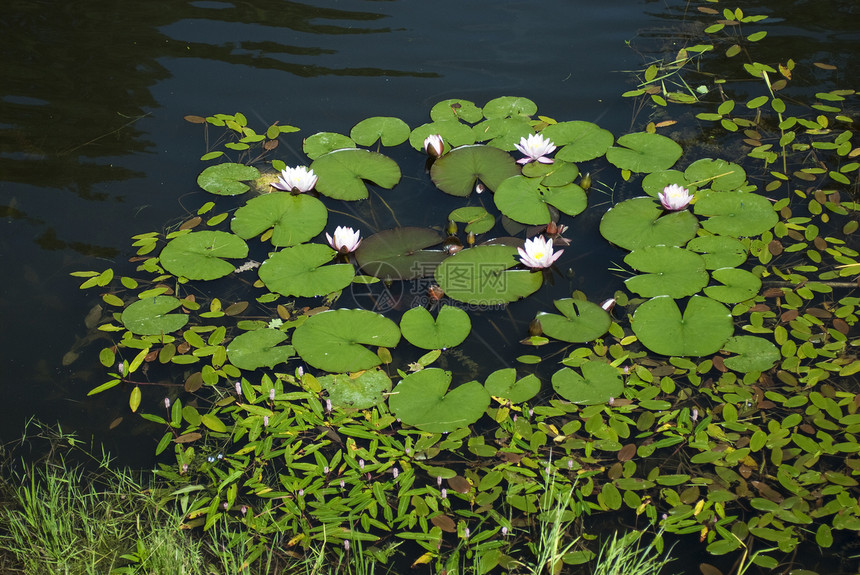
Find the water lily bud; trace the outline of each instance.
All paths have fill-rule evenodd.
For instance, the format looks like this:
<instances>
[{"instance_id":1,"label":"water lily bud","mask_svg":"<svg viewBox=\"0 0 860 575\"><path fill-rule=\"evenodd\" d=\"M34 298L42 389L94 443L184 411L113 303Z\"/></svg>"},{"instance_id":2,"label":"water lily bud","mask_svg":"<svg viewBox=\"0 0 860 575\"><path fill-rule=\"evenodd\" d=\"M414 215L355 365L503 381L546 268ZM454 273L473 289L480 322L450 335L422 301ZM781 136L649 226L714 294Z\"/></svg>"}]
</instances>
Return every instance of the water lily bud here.
<instances>
[{"instance_id":1,"label":"water lily bud","mask_svg":"<svg viewBox=\"0 0 860 575\"><path fill-rule=\"evenodd\" d=\"M426 153L433 158L439 158L444 152L444 142L441 136L437 134L427 136L424 141L424 148Z\"/></svg>"},{"instance_id":2,"label":"water lily bud","mask_svg":"<svg viewBox=\"0 0 860 575\"><path fill-rule=\"evenodd\" d=\"M435 285L428 287L428 296L431 300L436 301L440 300L444 296L444 292L440 286Z\"/></svg>"},{"instance_id":3,"label":"water lily bud","mask_svg":"<svg viewBox=\"0 0 860 575\"><path fill-rule=\"evenodd\" d=\"M476 235L473 231L469 231L467 235L467 243L469 246L473 246L475 244L476 240Z\"/></svg>"},{"instance_id":4,"label":"water lily bud","mask_svg":"<svg viewBox=\"0 0 860 575\"><path fill-rule=\"evenodd\" d=\"M479 194L483 193L486 189L486 188L481 182L477 182L475 187L475 191L478 195Z\"/></svg>"},{"instance_id":5,"label":"water lily bud","mask_svg":"<svg viewBox=\"0 0 860 575\"><path fill-rule=\"evenodd\" d=\"M546 233L550 235L554 235L558 233L558 226L556 222L552 221L551 221L547 224L546 229Z\"/></svg>"},{"instance_id":6,"label":"water lily bud","mask_svg":"<svg viewBox=\"0 0 860 575\"><path fill-rule=\"evenodd\" d=\"M456 235L458 228L457 223L452 220L449 220L446 230L449 235Z\"/></svg>"},{"instance_id":7,"label":"water lily bud","mask_svg":"<svg viewBox=\"0 0 860 575\"><path fill-rule=\"evenodd\" d=\"M610 298L601 303L601 308L608 312L609 312L615 307L616 303L616 302L615 298Z\"/></svg>"},{"instance_id":8,"label":"water lily bud","mask_svg":"<svg viewBox=\"0 0 860 575\"><path fill-rule=\"evenodd\" d=\"M529 335L533 337L541 336L543 334L542 327L541 323L539 319L535 318L529 324Z\"/></svg>"},{"instance_id":9,"label":"water lily bud","mask_svg":"<svg viewBox=\"0 0 860 575\"><path fill-rule=\"evenodd\" d=\"M580 180L579 185L583 190L587 192L591 186L592 180L589 172L583 175Z\"/></svg>"}]
</instances>

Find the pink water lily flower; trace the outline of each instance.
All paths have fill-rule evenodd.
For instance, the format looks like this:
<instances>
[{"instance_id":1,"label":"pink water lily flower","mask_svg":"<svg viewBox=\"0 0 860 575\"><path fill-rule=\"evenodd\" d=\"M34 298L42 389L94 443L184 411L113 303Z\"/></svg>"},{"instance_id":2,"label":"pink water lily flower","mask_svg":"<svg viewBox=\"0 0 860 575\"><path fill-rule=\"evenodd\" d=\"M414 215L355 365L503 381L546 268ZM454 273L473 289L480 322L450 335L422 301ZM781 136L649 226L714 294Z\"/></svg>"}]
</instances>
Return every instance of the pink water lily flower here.
<instances>
[{"instance_id":1,"label":"pink water lily flower","mask_svg":"<svg viewBox=\"0 0 860 575\"><path fill-rule=\"evenodd\" d=\"M546 157L546 155L551 153L557 148L552 142L539 134L531 134L528 138L522 137L519 144L515 144L516 149L526 156L516 162L520 164L525 164L534 161L547 164L553 163L553 159Z\"/></svg>"},{"instance_id":2,"label":"pink water lily flower","mask_svg":"<svg viewBox=\"0 0 860 575\"><path fill-rule=\"evenodd\" d=\"M693 198L693 195L685 188L676 184L672 184L664 188L662 192L658 193L658 197L663 207L669 211L679 211L685 209Z\"/></svg>"},{"instance_id":3,"label":"pink water lily flower","mask_svg":"<svg viewBox=\"0 0 860 575\"><path fill-rule=\"evenodd\" d=\"M350 227L344 226L338 226L334 233L334 237L326 233L327 240L331 247L342 254L347 254L356 250L361 242L360 235L360 230L354 230Z\"/></svg>"},{"instance_id":4,"label":"pink water lily flower","mask_svg":"<svg viewBox=\"0 0 860 575\"><path fill-rule=\"evenodd\" d=\"M311 191L316 184L318 179L314 172L302 165L297 167L288 167L281 171L278 181L271 185L282 191L303 193Z\"/></svg>"},{"instance_id":5,"label":"pink water lily flower","mask_svg":"<svg viewBox=\"0 0 860 575\"><path fill-rule=\"evenodd\" d=\"M535 236L537 237L525 241L524 248L517 248L520 255L520 261L529 268L538 269L549 268L562 254L564 250L554 252L553 247L553 241L542 236Z\"/></svg>"},{"instance_id":6,"label":"pink water lily flower","mask_svg":"<svg viewBox=\"0 0 860 575\"><path fill-rule=\"evenodd\" d=\"M444 143L442 138L439 134L428 135L424 142L424 149L427 154L434 158L438 158L442 156L444 152Z\"/></svg>"}]
</instances>

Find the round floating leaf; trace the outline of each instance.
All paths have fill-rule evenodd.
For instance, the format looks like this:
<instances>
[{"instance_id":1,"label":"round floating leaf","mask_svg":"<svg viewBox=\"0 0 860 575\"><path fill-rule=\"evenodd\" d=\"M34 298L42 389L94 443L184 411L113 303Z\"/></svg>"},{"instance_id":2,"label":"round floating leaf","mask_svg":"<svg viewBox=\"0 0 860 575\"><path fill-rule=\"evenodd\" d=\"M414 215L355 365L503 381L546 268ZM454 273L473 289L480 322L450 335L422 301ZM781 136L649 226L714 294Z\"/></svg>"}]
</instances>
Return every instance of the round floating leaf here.
<instances>
[{"instance_id":1,"label":"round floating leaf","mask_svg":"<svg viewBox=\"0 0 860 575\"><path fill-rule=\"evenodd\" d=\"M356 374L338 374L326 375L318 378L319 383L328 393L332 405L343 408L366 409L383 403L387 394L391 389L391 380L385 373L377 369L373 369Z\"/></svg>"},{"instance_id":2,"label":"round floating leaf","mask_svg":"<svg viewBox=\"0 0 860 575\"><path fill-rule=\"evenodd\" d=\"M121 319L124 326L132 333L138 335L158 335L170 333L180 329L185 326L189 319L188 314L172 314L168 313L181 305L180 300L174 297L166 296L157 296L137 301L131 304L122 312Z\"/></svg>"},{"instance_id":3,"label":"round floating leaf","mask_svg":"<svg viewBox=\"0 0 860 575\"><path fill-rule=\"evenodd\" d=\"M160 263L171 274L197 280L210 280L222 277L234 271L235 266L220 258L245 258L248 254L248 246L239 236L230 233L219 231L200 231L178 236L165 245L160 255Z\"/></svg>"},{"instance_id":4,"label":"round floating leaf","mask_svg":"<svg viewBox=\"0 0 860 575\"><path fill-rule=\"evenodd\" d=\"M436 186L441 190L451 195L465 197L472 193L476 183L479 179L489 190L495 191L504 180L520 173L515 160L506 152L494 147L482 145L470 145L456 148L435 161L430 169L430 176Z\"/></svg>"},{"instance_id":5,"label":"round floating leaf","mask_svg":"<svg viewBox=\"0 0 860 575\"><path fill-rule=\"evenodd\" d=\"M368 198L368 191L364 180L370 181L386 189L392 188L399 182L401 175L398 165L390 158L379 153L361 149L344 149L331 152L315 159L311 166L318 178L315 189L322 194L334 199L347 200L359 200Z\"/></svg>"},{"instance_id":6,"label":"round floating leaf","mask_svg":"<svg viewBox=\"0 0 860 575\"><path fill-rule=\"evenodd\" d=\"M417 347L425 349L443 349L457 346L465 340L471 329L471 323L468 313L458 308L444 304L439 312L435 321L429 311L422 307L415 307L404 313L401 319L400 326L403 337Z\"/></svg>"},{"instance_id":7,"label":"round floating leaf","mask_svg":"<svg viewBox=\"0 0 860 575\"><path fill-rule=\"evenodd\" d=\"M618 138L617 143L620 147L610 147L606 152L607 160L620 169L625 169L635 172L654 172L671 168L683 153L682 147L669 138L661 135L643 132L624 135Z\"/></svg>"},{"instance_id":8,"label":"round floating leaf","mask_svg":"<svg viewBox=\"0 0 860 575\"><path fill-rule=\"evenodd\" d=\"M572 183L575 178L579 175L579 170L576 164L566 162L557 160L551 164L545 164L538 162L529 163L524 166L522 171L524 176L531 178L541 178L541 184L544 186L563 186Z\"/></svg>"},{"instance_id":9,"label":"round floating leaf","mask_svg":"<svg viewBox=\"0 0 860 575\"><path fill-rule=\"evenodd\" d=\"M600 231L604 238L624 249L633 250L652 245L682 246L695 236L699 226L697 218L687 210L666 213L659 204L649 197L640 197L624 201L612 207L603 217L600 224Z\"/></svg>"},{"instance_id":10,"label":"round floating leaf","mask_svg":"<svg viewBox=\"0 0 860 575\"><path fill-rule=\"evenodd\" d=\"M418 127L413 130L409 138L410 145L417 150L424 151L424 141L427 136L437 134L441 136L448 147L453 148L460 146L472 144L475 142L475 136L471 127L462 123L457 120L448 120L424 124Z\"/></svg>"},{"instance_id":11,"label":"round floating leaf","mask_svg":"<svg viewBox=\"0 0 860 575\"><path fill-rule=\"evenodd\" d=\"M272 291L287 296L311 297L328 294L342 289L351 283L355 273L352 264L343 264L325 265L333 259L337 252L327 246L318 244L302 244L279 251L262 263L259 269L259 279Z\"/></svg>"},{"instance_id":12,"label":"round floating leaf","mask_svg":"<svg viewBox=\"0 0 860 575\"><path fill-rule=\"evenodd\" d=\"M549 187L542 185L541 179L522 176L514 176L503 181L494 195L494 200L498 209L505 215L513 220L526 224L535 225L547 224L551 219L549 205L553 206L561 212L573 216L583 211L587 206L587 197L584 191L576 184L569 184L562 186Z\"/></svg>"},{"instance_id":13,"label":"round floating leaf","mask_svg":"<svg viewBox=\"0 0 860 575\"><path fill-rule=\"evenodd\" d=\"M549 139L560 148L555 155L556 159L572 162L581 162L591 160L604 155L614 142L614 137L610 132L592 123L583 121L570 121L550 125L543 129L541 133L544 137Z\"/></svg>"},{"instance_id":14,"label":"round floating leaf","mask_svg":"<svg viewBox=\"0 0 860 575\"><path fill-rule=\"evenodd\" d=\"M447 296L458 301L476 305L493 306L517 300L536 291L542 285L542 274L523 270L507 270L519 263L514 259L518 252L515 247L503 245L481 245L461 251L443 261L435 270L435 279Z\"/></svg>"},{"instance_id":15,"label":"round floating leaf","mask_svg":"<svg viewBox=\"0 0 860 575\"><path fill-rule=\"evenodd\" d=\"M712 272L712 277L725 285L721 286L709 286L704 289L704 294L711 298L724 303L738 303L756 296L761 288L761 280L749 271L733 268L721 268Z\"/></svg>"},{"instance_id":16,"label":"round floating leaf","mask_svg":"<svg viewBox=\"0 0 860 575\"><path fill-rule=\"evenodd\" d=\"M202 189L214 194L228 196L232 196L241 194L248 190L249 186L241 182L255 180L261 175L256 168L236 163L223 163L206 168L198 177L197 182Z\"/></svg>"},{"instance_id":17,"label":"round floating leaf","mask_svg":"<svg viewBox=\"0 0 860 575\"><path fill-rule=\"evenodd\" d=\"M351 140L360 145L370 147L380 139L383 146L396 146L406 141L409 137L411 131L407 123L397 117L384 117L378 116L365 119L361 121L353 127L350 133Z\"/></svg>"},{"instance_id":18,"label":"round floating leaf","mask_svg":"<svg viewBox=\"0 0 860 575\"><path fill-rule=\"evenodd\" d=\"M761 337L743 335L731 337L723 346L724 350L738 354L724 360L725 365L731 369L742 373L767 371L775 365L781 358L779 349L771 342Z\"/></svg>"},{"instance_id":19,"label":"round floating leaf","mask_svg":"<svg viewBox=\"0 0 860 575\"><path fill-rule=\"evenodd\" d=\"M540 322L544 334L558 340L575 343L582 343L594 340L608 331L611 323L611 319L608 313L598 305L587 301L571 299L554 300L554 305L564 316L540 311L535 318Z\"/></svg>"},{"instance_id":20,"label":"round floating leaf","mask_svg":"<svg viewBox=\"0 0 860 575\"><path fill-rule=\"evenodd\" d=\"M699 187L704 187L710 185L711 190L718 191L733 191L743 186L746 180L746 174L741 166L719 159L704 158L694 162L685 170L684 175L687 181L695 183Z\"/></svg>"},{"instance_id":21,"label":"round floating leaf","mask_svg":"<svg viewBox=\"0 0 860 575\"><path fill-rule=\"evenodd\" d=\"M352 139L342 134L329 132L321 132L312 135L305 139L303 143L303 150L307 156L313 160L333 151L344 149L355 148L356 144Z\"/></svg>"},{"instance_id":22,"label":"round floating leaf","mask_svg":"<svg viewBox=\"0 0 860 575\"><path fill-rule=\"evenodd\" d=\"M400 339L400 332L396 324L383 316L370 311L357 309L341 309L322 312L309 317L304 323L295 329L292 340L296 351L306 363L316 368L334 373L351 372L372 368L380 364L381 360L377 354L363 346L395 347Z\"/></svg>"},{"instance_id":23,"label":"round floating leaf","mask_svg":"<svg viewBox=\"0 0 860 575\"><path fill-rule=\"evenodd\" d=\"M480 121L483 117L482 110L476 106L473 102L459 99L448 99L437 103L430 111L430 117L435 122L457 120L461 120L470 123L474 123Z\"/></svg>"},{"instance_id":24,"label":"round floating leaf","mask_svg":"<svg viewBox=\"0 0 860 575\"><path fill-rule=\"evenodd\" d=\"M490 396L482 385L475 381L467 382L448 392L452 377L450 372L435 368L428 368L406 376L394 389L389 401L389 408L402 422L433 433L440 433L454 431L469 425L481 418L490 403Z\"/></svg>"},{"instance_id":25,"label":"round floating leaf","mask_svg":"<svg viewBox=\"0 0 860 575\"><path fill-rule=\"evenodd\" d=\"M527 118L523 117L515 117L511 118L497 118L486 120L472 127L475 141L482 142L486 142L491 146L510 151L515 149L515 144L519 143L521 139L533 133L531 125Z\"/></svg>"},{"instance_id":26,"label":"round floating leaf","mask_svg":"<svg viewBox=\"0 0 860 575\"><path fill-rule=\"evenodd\" d=\"M355 254L358 264L366 274L385 280L415 279L432 275L436 268L448 255L441 251L431 251L423 249L443 242L443 237L432 229L413 227L402 227L383 231L363 240Z\"/></svg>"},{"instance_id":27,"label":"round floating leaf","mask_svg":"<svg viewBox=\"0 0 860 575\"><path fill-rule=\"evenodd\" d=\"M743 243L734 238L722 236L701 236L693 239L686 245L686 249L702 254L706 269L712 270L727 267L737 267L747 260L747 250Z\"/></svg>"},{"instance_id":28,"label":"round floating leaf","mask_svg":"<svg viewBox=\"0 0 860 575\"><path fill-rule=\"evenodd\" d=\"M254 237L269 229L274 227L271 239L272 244L279 247L290 246L306 242L319 234L324 228L327 221L328 212L324 204L315 197L305 194L292 195L286 192L274 192L251 199L237 210L230 224L232 232L244 239Z\"/></svg>"},{"instance_id":29,"label":"round floating leaf","mask_svg":"<svg viewBox=\"0 0 860 575\"><path fill-rule=\"evenodd\" d=\"M581 366L582 375L567 367L561 369L552 375L552 386L559 395L565 399L574 403L590 405L595 404L606 403L612 398L621 397L624 387L624 383L617 368L600 361L588 361Z\"/></svg>"},{"instance_id":30,"label":"round floating leaf","mask_svg":"<svg viewBox=\"0 0 860 575\"><path fill-rule=\"evenodd\" d=\"M697 215L708 217L702 224L705 229L715 234L737 237L750 237L759 235L771 229L778 221L778 216L767 198L753 193L739 192L712 192L701 195L694 206L694 210Z\"/></svg>"},{"instance_id":31,"label":"round floating leaf","mask_svg":"<svg viewBox=\"0 0 860 575\"><path fill-rule=\"evenodd\" d=\"M656 353L669 356L702 356L714 353L719 350L734 331L731 314L723 305L711 299L701 296L694 296L689 299L683 316L675 300L667 296L659 296L641 304L636 310L631 321L631 327L642 344L650 350Z\"/></svg>"},{"instance_id":32,"label":"round floating leaf","mask_svg":"<svg viewBox=\"0 0 860 575\"><path fill-rule=\"evenodd\" d=\"M477 206L465 207L456 209L449 214L449 220L460 223L466 223L465 232L478 234L485 233L492 229L495 224L495 219L485 208Z\"/></svg>"},{"instance_id":33,"label":"round floating leaf","mask_svg":"<svg viewBox=\"0 0 860 575\"><path fill-rule=\"evenodd\" d=\"M709 277L705 269L705 262L702 256L682 248L671 246L648 246L636 250L627 255L624 261L633 268L645 273L631 277L625 281L626 287L644 297L652 297L660 295L667 295L674 298L679 298L695 294L708 284Z\"/></svg>"},{"instance_id":34,"label":"round floating leaf","mask_svg":"<svg viewBox=\"0 0 860 575\"><path fill-rule=\"evenodd\" d=\"M504 118L520 116L527 117L534 115L537 111L537 105L529 99L520 97L505 96L493 99L486 103L483 109L483 116L489 119L498 118Z\"/></svg>"},{"instance_id":35,"label":"round floating leaf","mask_svg":"<svg viewBox=\"0 0 860 575\"><path fill-rule=\"evenodd\" d=\"M650 173L645 176L642 181L642 185L643 191L652 197L656 198L659 193L663 191L665 187L674 184L686 188L689 192L694 193L698 187L690 185L688 180L684 177L684 173L677 170L663 170L656 172Z\"/></svg>"},{"instance_id":36,"label":"round floating leaf","mask_svg":"<svg viewBox=\"0 0 860 575\"><path fill-rule=\"evenodd\" d=\"M487 377L484 385L490 396L506 399L512 403L522 403L529 400L535 396L540 392L541 384L540 380L533 374L529 374L517 380L515 367L496 370Z\"/></svg>"},{"instance_id":37,"label":"round floating leaf","mask_svg":"<svg viewBox=\"0 0 860 575\"><path fill-rule=\"evenodd\" d=\"M259 329L237 335L230 343L227 348L227 354L231 363L238 368L251 371L264 367L272 368L277 364L285 362L295 354L292 346L279 346L279 344L288 338L286 333L273 329Z\"/></svg>"}]
</instances>

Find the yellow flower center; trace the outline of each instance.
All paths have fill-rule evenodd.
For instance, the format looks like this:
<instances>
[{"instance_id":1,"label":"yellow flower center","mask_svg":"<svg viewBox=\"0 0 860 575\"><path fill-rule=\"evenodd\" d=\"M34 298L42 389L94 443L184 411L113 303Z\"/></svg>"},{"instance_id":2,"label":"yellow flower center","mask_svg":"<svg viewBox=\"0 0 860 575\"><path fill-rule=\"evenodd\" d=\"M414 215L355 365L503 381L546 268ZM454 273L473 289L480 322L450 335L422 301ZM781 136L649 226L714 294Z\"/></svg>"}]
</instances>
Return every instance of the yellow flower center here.
<instances>
[{"instance_id":1,"label":"yellow flower center","mask_svg":"<svg viewBox=\"0 0 860 575\"><path fill-rule=\"evenodd\" d=\"M544 253L542 252L536 252L533 257L538 260L543 259L544 255Z\"/></svg>"}]
</instances>

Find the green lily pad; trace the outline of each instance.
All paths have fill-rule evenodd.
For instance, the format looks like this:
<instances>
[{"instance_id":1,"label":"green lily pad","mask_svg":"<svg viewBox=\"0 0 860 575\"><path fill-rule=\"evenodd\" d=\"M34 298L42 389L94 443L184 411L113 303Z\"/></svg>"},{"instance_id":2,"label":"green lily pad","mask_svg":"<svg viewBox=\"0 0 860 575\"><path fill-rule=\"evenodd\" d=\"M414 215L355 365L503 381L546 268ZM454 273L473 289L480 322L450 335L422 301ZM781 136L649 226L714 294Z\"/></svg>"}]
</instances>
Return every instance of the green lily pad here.
<instances>
[{"instance_id":1,"label":"green lily pad","mask_svg":"<svg viewBox=\"0 0 860 575\"><path fill-rule=\"evenodd\" d=\"M532 101L526 98L509 96L503 96L491 100L484 105L483 110L483 116L488 119L516 117L529 117L533 115L537 112L537 105Z\"/></svg>"},{"instance_id":2,"label":"green lily pad","mask_svg":"<svg viewBox=\"0 0 860 575\"><path fill-rule=\"evenodd\" d=\"M383 231L364 239L355 254L357 263L365 273L383 280L401 280L416 279L432 275L439 264L448 257L447 253L438 250L434 251L423 249L441 243L444 237L429 228L402 227Z\"/></svg>"},{"instance_id":3,"label":"green lily pad","mask_svg":"<svg viewBox=\"0 0 860 575\"><path fill-rule=\"evenodd\" d=\"M435 368L429 368L407 375L394 389L389 401L389 408L404 423L432 433L440 433L454 431L472 424L482 417L490 402L490 396L482 385L475 381L465 383L448 392L452 377L450 372Z\"/></svg>"},{"instance_id":4,"label":"green lily pad","mask_svg":"<svg viewBox=\"0 0 860 575\"><path fill-rule=\"evenodd\" d=\"M303 143L303 150L308 157L314 160L324 155L337 150L355 148L356 144L352 139L342 134L330 132L321 132L312 135L305 139Z\"/></svg>"},{"instance_id":5,"label":"green lily pad","mask_svg":"<svg viewBox=\"0 0 860 575\"><path fill-rule=\"evenodd\" d=\"M407 140L411 132L410 127L401 119L394 117L384 117L378 116L365 119L356 124L352 129L350 133L351 139L357 144L368 147L379 141L385 146L395 146L401 144Z\"/></svg>"},{"instance_id":6,"label":"green lily pad","mask_svg":"<svg viewBox=\"0 0 860 575\"><path fill-rule=\"evenodd\" d=\"M197 182L200 187L208 192L219 195L230 196L242 194L248 190L249 186L241 182L255 180L261 175L256 168L236 163L224 163L207 167L198 177Z\"/></svg>"},{"instance_id":7,"label":"green lily pad","mask_svg":"<svg viewBox=\"0 0 860 575\"><path fill-rule=\"evenodd\" d=\"M767 198L753 193L741 192L713 192L704 194L698 198L694 206L695 214L709 218L702 223L702 227L714 234L736 237L751 237L759 235L771 229L778 221L778 217L771 203Z\"/></svg>"},{"instance_id":8,"label":"green lily pad","mask_svg":"<svg viewBox=\"0 0 860 575\"><path fill-rule=\"evenodd\" d=\"M475 143L475 136L471 127L456 120L446 120L421 125L414 129L410 135L409 140L411 146L417 150L424 151L424 141L428 136L436 134L440 135L449 148L454 148Z\"/></svg>"},{"instance_id":9,"label":"green lily pad","mask_svg":"<svg viewBox=\"0 0 860 575\"><path fill-rule=\"evenodd\" d=\"M322 312L311 316L294 331L292 341L296 351L306 363L316 368L334 373L352 372L372 368L380 364L381 360L375 351L368 350L364 345L392 348L396 346L400 340L400 331L395 323L381 315L370 311L358 309L340 309Z\"/></svg>"},{"instance_id":10,"label":"green lily pad","mask_svg":"<svg viewBox=\"0 0 860 575\"><path fill-rule=\"evenodd\" d=\"M465 340L471 329L471 323L468 313L458 308L444 304L439 312L435 321L429 311L422 307L414 307L403 314L400 324L400 329L404 338L415 346L424 349L444 349L457 346Z\"/></svg>"},{"instance_id":11,"label":"green lily pad","mask_svg":"<svg viewBox=\"0 0 860 575\"><path fill-rule=\"evenodd\" d=\"M557 160L550 164L545 164L538 162L532 162L525 165L522 170L523 175L532 178L541 178L541 184L548 187L557 186L563 186L572 183L575 178L579 175L579 170L577 165L572 163Z\"/></svg>"},{"instance_id":12,"label":"green lily pad","mask_svg":"<svg viewBox=\"0 0 860 575\"><path fill-rule=\"evenodd\" d=\"M277 252L262 263L259 269L259 279L272 291L287 296L311 297L328 294L342 289L350 284L355 274L352 264L341 264L325 265L335 257L337 252L328 246L317 244L301 244Z\"/></svg>"},{"instance_id":13,"label":"green lily pad","mask_svg":"<svg viewBox=\"0 0 860 575\"><path fill-rule=\"evenodd\" d=\"M138 335L156 335L167 334L179 330L187 324L190 316L180 313L174 314L168 313L181 305L180 299L169 296L156 296L131 303L122 313L121 320L124 326L132 333Z\"/></svg>"},{"instance_id":14,"label":"green lily pad","mask_svg":"<svg viewBox=\"0 0 860 575\"><path fill-rule=\"evenodd\" d=\"M248 254L248 247L244 240L233 234L220 231L201 231L188 233L173 239L164 247L160 255L160 263L171 274L197 280L211 280L225 276L233 272L236 267L221 258L245 258Z\"/></svg>"},{"instance_id":15,"label":"green lily pad","mask_svg":"<svg viewBox=\"0 0 860 575\"><path fill-rule=\"evenodd\" d=\"M520 173L516 163L510 154L492 146L480 145L469 145L456 148L436 160L431 167L430 176L436 186L441 190L451 195L465 197L471 194L478 179L491 191L495 191L504 180Z\"/></svg>"},{"instance_id":16,"label":"green lily pad","mask_svg":"<svg viewBox=\"0 0 860 575\"><path fill-rule=\"evenodd\" d=\"M508 117L506 118L495 118L486 120L472 127L475 141L480 142L486 142L488 145L509 151L514 150L520 139L534 133L527 117Z\"/></svg>"},{"instance_id":17,"label":"green lily pad","mask_svg":"<svg viewBox=\"0 0 860 575\"><path fill-rule=\"evenodd\" d=\"M582 212L587 206L587 197L582 188L575 184L569 184L562 186L547 187L541 183L541 179L522 176L514 176L503 181L494 195L494 200L497 207L503 214L515 221L532 225L541 225L549 223L552 218L549 208L550 204L561 212L573 216Z\"/></svg>"},{"instance_id":18,"label":"green lily pad","mask_svg":"<svg viewBox=\"0 0 860 575\"><path fill-rule=\"evenodd\" d=\"M694 162L688 166L684 173L686 180L696 184L698 188L710 185L710 189L714 191L733 191L743 186L746 181L746 174L742 167L737 164L718 159L703 158Z\"/></svg>"},{"instance_id":19,"label":"green lily pad","mask_svg":"<svg viewBox=\"0 0 860 575\"><path fill-rule=\"evenodd\" d=\"M515 247L504 245L482 245L463 250L443 261L435 270L435 279L448 297L469 304L488 306L494 306L520 299L536 291L542 285L542 274L523 270L508 270L518 264L515 258L517 251Z\"/></svg>"},{"instance_id":20,"label":"green lily pad","mask_svg":"<svg viewBox=\"0 0 860 575\"><path fill-rule=\"evenodd\" d=\"M735 268L720 268L712 272L712 277L725 285L721 286L709 286L704 289L704 294L711 298L724 303L738 303L757 296L761 288L761 280L749 271Z\"/></svg>"},{"instance_id":21,"label":"green lily pad","mask_svg":"<svg viewBox=\"0 0 860 575\"><path fill-rule=\"evenodd\" d=\"M611 319L608 313L598 305L587 301L571 299L554 300L554 305L563 315L541 312L537 314L536 318L540 323L544 335L562 341L577 343L582 343L594 340L607 332L611 323Z\"/></svg>"},{"instance_id":22,"label":"green lily pad","mask_svg":"<svg viewBox=\"0 0 860 575\"><path fill-rule=\"evenodd\" d=\"M372 182L383 188L391 189L400 181L401 173L397 164L390 158L379 153L361 149L344 149L331 152L315 159L311 166L318 178L315 188L318 192L334 199L347 200L359 200L368 198L368 191L364 180Z\"/></svg>"},{"instance_id":23,"label":"green lily pad","mask_svg":"<svg viewBox=\"0 0 860 575\"><path fill-rule=\"evenodd\" d=\"M617 141L618 147L610 147L606 152L606 159L616 167L634 172L654 172L671 168L681 156L683 152L682 147L669 138L661 135L644 132L639 132L620 136Z\"/></svg>"},{"instance_id":24,"label":"green lily pad","mask_svg":"<svg viewBox=\"0 0 860 575\"><path fill-rule=\"evenodd\" d=\"M459 99L449 99L436 103L430 111L430 117L435 122L456 120L471 123L479 122L483 117L483 111L471 101Z\"/></svg>"},{"instance_id":25,"label":"green lily pad","mask_svg":"<svg viewBox=\"0 0 860 575\"><path fill-rule=\"evenodd\" d=\"M633 250L652 245L682 246L695 236L699 226L697 218L687 210L665 213L660 204L649 197L640 197L627 200L612 207L603 217L600 224L600 233L609 241L625 249Z\"/></svg>"},{"instance_id":26,"label":"green lily pad","mask_svg":"<svg viewBox=\"0 0 860 575\"><path fill-rule=\"evenodd\" d=\"M359 374L334 374L322 376L317 378L323 389L327 391L331 402L334 407L357 409L367 409L383 403L392 386L390 378L382 371L378 369L364 371Z\"/></svg>"},{"instance_id":27,"label":"green lily pad","mask_svg":"<svg viewBox=\"0 0 860 575\"><path fill-rule=\"evenodd\" d=\"M733 333L734 327L731 314L723 305L709 298L701 296L694 296L689 299L683 316L675 300L667 296L658 296L641 304L636 310L631 321L631 327L642 344L650 350L656 353L669 356L703 356L717 352Z\"/></svg>"},{"instance_id":28,"label":"green lily pad","mask_svg":"<svg viewBox=\"0 0 860 575\"><path fill-rule=\"evenodd\" d=\"M244 239L254 237L273 227L271 239L273 245L279 247L295 245L309 241L323 231L327 221L328 211L323 203L315 197L305 194L292 195L286 192L274 192L251 199L237 210L230 224L232 232Z\"/></svg>"},{"instance_id":29,"label":"green lily pad","mask_svg":"<svg viewBox=\"0 0 860 575\"><path fill-rule=\"evenodd\" d=\"M488 393L493 397L505 399L515 404L522 403L531 399L539 393L541 388L541 381L533 374L529 374L519 379L516 378L516 368L506 368L494 371L487 378L484 385Z\"/></svg>"},{"instance_id":30,"label":"green lily pad","mask_svg":"<svg viewBox=\"0 0 860 575\"><path fill-rule=\"evenodd\" d=\"M588 361L581 366L581 375L571 368L565 367L554 373L552 377L552 386L559 395L565 399L574 403L589 405L607 403L612 398L621 397L623 393L624 383L617 368L600 361Z\"/></svg>"},{"instance_id":31,"label":"green lily pad","mask_svg":"<svg viewBox=\"0 0 860 575\"><path fill-rule=\"evenodd\" d=\"M227 354L230 361L236 367L246 370L254 370L264 367L272 368L279 363L284 363L295 354L293 347L288 345L282 346L277 345L287 339L287 334L278 330L265 328L251 331L238 335L227 345Z\"/></svg>"},{"instance_id":32,"label":"green lily pad","mask_svg":"<svg viewBox=\"0 0 860 575\"><path fill-rule=\"evenodd\" d=\"M449 220L460 223L466 223L465 232L479 234L488 232L495 226L495 218L485 208L477 206L457 208L449 214Z\"/></svg>"},{"instance_id":33,"label":"green lily pad","mask_svg":"<svg viewBox=\"0 0 860 575\"><path fill-rule=\"evenodd\" d=\"M724 350L738 354L724 360L725 365L731 369L742 373L757 372L763 372L772 368L781 358L779 349L771 342L761 337L742 335L732 337L723 345Z\"/></svg>"},{"instance_id":34,"label":"green lily pad","mask_svg":"<svg viewBox=\"0 0 860 575\"><path fill-rule=\"evenodd\" d=\"M747 260L747 250L743 243L734 238L722 236L699 236L691 240L685 247L690 250L701 254L705 260L705 268L711 270L727 267L737 267Z\"/></svg>"},{"instance_id":35,"label":"green lily pad","mask_svg":"<svg viewBox=\"0 0 860 575\"><path fill-rule=\"evenodd\" d=\"M698 187L693 185L685 178L684 173L677 170L670 169L650 173L644 176L642 183L643 191L651 197L657 198L659 193L663 191L665 187L674 184L686 188L690 193L694 193Z\"/></svg>"},{"instance_id":36,"label":"green lily pad","mask_svg":"<svg viewBox=\"0 0 860 575\"><path fill-rule=\"evenodd\" d=\"M604 155L614 142L614 136L608 131L591 122L579 121L571 121L552 124L542 130L542 135L550 140L560 148L555 155L555 159L570 162L582 162L594 159Z\"/></svg>"},{"instance_id":37,"label":"green lily pad","mask_svg":"<svg viewBox=\"0 0 860 575\"><path fill-rule=\"evenodd\" d=\"M645 273L628 278L625 282L627 288L643 297L652 297L660 295L667 295L676 299L692 295L698 292L708 284L709 277L705 269L705 261L700 255L682 248L671 246L647 246L633 251L625 257L625 263L635 269Z\"/></svg>"}]
</instances>

